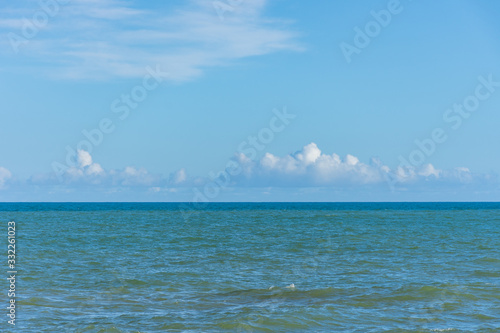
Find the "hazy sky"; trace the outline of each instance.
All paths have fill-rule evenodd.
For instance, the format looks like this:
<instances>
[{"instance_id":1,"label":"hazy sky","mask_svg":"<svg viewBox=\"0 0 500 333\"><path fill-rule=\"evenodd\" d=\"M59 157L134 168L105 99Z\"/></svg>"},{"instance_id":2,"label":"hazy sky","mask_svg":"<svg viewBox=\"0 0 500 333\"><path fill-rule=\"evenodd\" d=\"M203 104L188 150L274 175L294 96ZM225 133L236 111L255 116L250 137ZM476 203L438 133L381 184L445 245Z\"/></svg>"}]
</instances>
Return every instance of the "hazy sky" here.
<instances>
[{"instance_id":1,"label":"hazy sky","mask_svg":"<svg viewBox=\"0 0 500 333\"><path fill-rule=\"evenodd\" d=\"M500 144L500 4L492 1L428 0L375 1L223 0L219 1L21 0L4 4L0 16L0 201L405 201L499 200Z\"/></svg>"}]
</instances>

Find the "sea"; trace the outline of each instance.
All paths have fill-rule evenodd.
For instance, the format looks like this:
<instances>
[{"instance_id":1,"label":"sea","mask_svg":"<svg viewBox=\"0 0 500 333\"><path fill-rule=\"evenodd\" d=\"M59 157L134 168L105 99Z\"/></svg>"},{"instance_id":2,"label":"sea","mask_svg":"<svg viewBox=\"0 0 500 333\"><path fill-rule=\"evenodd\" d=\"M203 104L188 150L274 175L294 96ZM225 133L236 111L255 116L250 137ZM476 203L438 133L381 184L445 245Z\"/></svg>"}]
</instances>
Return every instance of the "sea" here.
<instances>
[{"instance_id":1,"label":"sea","mask_svg":"<svg viewBox=\"0 0 500 333\"><path fill-rule=\"evenodd\" d=\"M327 332L500 332L500 203L212 203L186 209L186 204L168 203L0 203L2 278L0 332ZM15 221L15 297L8 298L11 270L7 265L8 224ZM15 325L9 322L11 298L15 303Z\"/></svg>"}]
</instances>

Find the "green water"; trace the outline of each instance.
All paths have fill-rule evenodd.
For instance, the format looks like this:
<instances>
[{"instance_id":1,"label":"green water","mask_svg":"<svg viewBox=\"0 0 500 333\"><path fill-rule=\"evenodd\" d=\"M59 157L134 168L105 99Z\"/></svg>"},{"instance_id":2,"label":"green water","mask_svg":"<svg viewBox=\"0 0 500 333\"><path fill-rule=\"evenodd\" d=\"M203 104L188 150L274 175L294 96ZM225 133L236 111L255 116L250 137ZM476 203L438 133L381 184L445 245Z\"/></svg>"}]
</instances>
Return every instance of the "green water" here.
<instances>
[{"instance_id":1,"label":"green water","mask_svg":"<svg viewBox=\"0 0 500 333\"><path fill-rule=\"evenodd\" d=\"M0 204L0 215L4 228L4 236L0 236L5 253L4 274L7 278L7 221L16 220L17 260L16 327L7 324L8 282L4 283L4 314L0 329L7 332L370 332L500 332L500 204L242 204L214 204L192 212L187 220L177 204Z\"/></svg>"}]
</instances>

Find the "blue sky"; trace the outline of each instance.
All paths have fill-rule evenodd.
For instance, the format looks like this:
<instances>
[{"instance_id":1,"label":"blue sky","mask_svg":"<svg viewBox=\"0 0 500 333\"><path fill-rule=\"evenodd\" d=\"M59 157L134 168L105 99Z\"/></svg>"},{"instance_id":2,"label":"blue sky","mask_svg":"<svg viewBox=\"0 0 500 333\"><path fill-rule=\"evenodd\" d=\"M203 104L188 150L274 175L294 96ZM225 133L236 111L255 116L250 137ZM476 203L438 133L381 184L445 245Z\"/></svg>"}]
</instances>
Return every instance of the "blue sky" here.
<instances>
[{"instance_id":1,"label":"blue sky","mask_svg":"<svg viewBox=\"0 0 500 333\"><path fill-rule=\"evenodd\" d=\"M7 201L449 201L499 200L500 157L496 146L500 141L500 47L499 5L490 1L334 1L262 0L180 1L58 0L21 1L5 4L0 16L0 115L0 200Z\"/></svg>"}]
</instances>

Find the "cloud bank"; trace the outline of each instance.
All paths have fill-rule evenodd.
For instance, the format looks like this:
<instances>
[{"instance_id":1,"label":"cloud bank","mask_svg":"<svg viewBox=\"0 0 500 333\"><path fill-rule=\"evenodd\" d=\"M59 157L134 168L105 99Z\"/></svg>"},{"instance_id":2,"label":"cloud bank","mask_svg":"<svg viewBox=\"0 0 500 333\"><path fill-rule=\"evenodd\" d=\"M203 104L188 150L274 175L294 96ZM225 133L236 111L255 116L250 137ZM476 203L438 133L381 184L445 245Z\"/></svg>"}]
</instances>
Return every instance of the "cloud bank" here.
<instances>
[{"instance_id":1,"label":"cloud bank","mask_svg":"<svg viewBox=\"0 0 500 333\"><path fill-rule=\"evenodd\" d=\"M242 174L235 179L235 183L257 186L290 186L313 187L333 186L338 187L369 186L386 184L392 186L406 187L411 186L421 186L438 183L452 185L460 185L496 181L496 178L490 175L482 175L474 174L468 169L464 167L458 167L451 170L444 170L438 169L431 164L424 164L418 167L409 167L399 166L392 169L376 158L372 158L369 163L363 163L356 157L349 154L342 158L334 153L330 155L322 152L315 143L310 143L297 152L281 157L266 153L261 159L254 161L242 154L237 155L238 162L242 167Z\"/></svg>"},{"instance_id":2,"label":"cloud bank","mask_svg":"<svg viewBox=\"0 0 500 333\"><path fill-rule=\"evenodd\" d=\"M191 176L184 168L165 175L150 173L147 169L127 166L122 169L107 169L95 162L90 154L82 149L78 151L75 165L66 169L60 177L53 173L35 175L24 181L16 180L8 169L0 167L0 198L9 198L9 191L17 191L16 200L25 200L26 193L41 193L42 199L48 193L54 194L57 201L67 198L66 193L70 195L81 194L83 198L93 197L97 193L105 194L101 200L108 201L174 201L197 202L220 201L306 201L310 198L315 201L385 201L445 201L482 201L500 197L500 184L495 174L476 174L463 166L447 170L438 168L430 164L413 167L398 166L392 169L375 157L366 163L349 154L343 157L322 152L315 143L310 143L298 151L282 156L277 156L269 152L254 160L241 153L236 153L233 159L233 172L210 172L208 177Z\"/></svg>"},{"instance_id":3,"label":"cloud bank","mask_svg":"<svg viewBox=\"0 0 500 333\"><path fill-rule=\"evenodd\" d=\"M224 179L228 187L309 187L362 188L372 186L392 186L397 188L434 186L439 185L464 185L497 184L497 179L495 175L473 173L468 168L459 167L448 170L438 169L430 163L411 168L403 166L391 168L376 158L372 158L368 163L361 162L357 157L349 154L344 157L334 154L324 154L315 143L310 143L297 152L280 157L267 152L259 159L253 160L242 153L236 153L234 159L238 167L239 171ZM211 172L210 178L189 176L184 168L165 176L152 174L145 169L128 166L121 170L106 170L98 163L94 162L92 156L84 150L78 150L76 165L65 170L62 176L62 184L70 185L81 184L90 184L108 186L161 186L178 187L201 186L214 180L215 173ZM45 174L30 178L32 183L42 184L59 183L54 174ZM10 171L0 168L0 181L11 177Z\"/></svg>"},{"instance_id":4,"label":"cloud bank","mask_svg":"<svg viewBox=\"0 0 500 333\"><path fill-rule=\"evenodd\" d=\"M70 187L86 186L105 187L133 187L166 186L170 187L177 186L186 186L187 177L185 169L181 169L165 177L160 175L152 174L144 168L138 168L131 166L127 166L121 170L114 169L106 170L98 163L94 162L92 157L86 150L78 150L75 166L69 167L57 177L56 173L35 175L28 180L29 183L35 185L56 185Z\"/></svg>"}]
</instances>

